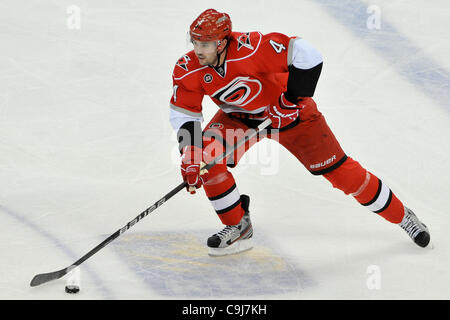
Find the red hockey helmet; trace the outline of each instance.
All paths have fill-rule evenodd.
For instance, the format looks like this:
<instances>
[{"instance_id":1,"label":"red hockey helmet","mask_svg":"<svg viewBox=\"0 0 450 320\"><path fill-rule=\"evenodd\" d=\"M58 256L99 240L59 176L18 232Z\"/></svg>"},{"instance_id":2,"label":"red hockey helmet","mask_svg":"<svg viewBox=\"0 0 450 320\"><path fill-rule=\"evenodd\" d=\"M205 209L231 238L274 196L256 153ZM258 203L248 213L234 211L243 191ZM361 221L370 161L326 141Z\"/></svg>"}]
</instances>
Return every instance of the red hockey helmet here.
<instances>
[{"instance_id":1,"label":"red hockey helmet","mask_svg":"<svg viewBox=\"0 0 450 320\"><path fill-rule=\"evenodd\" d=\"M221 40L229 37L231 33L232 29L232 25L231 20L228 14L219 12L214 9L208 9L201 13L193 22L190 27L190 38L199 41L210 41Z\"/></svg>"}]
</instances>

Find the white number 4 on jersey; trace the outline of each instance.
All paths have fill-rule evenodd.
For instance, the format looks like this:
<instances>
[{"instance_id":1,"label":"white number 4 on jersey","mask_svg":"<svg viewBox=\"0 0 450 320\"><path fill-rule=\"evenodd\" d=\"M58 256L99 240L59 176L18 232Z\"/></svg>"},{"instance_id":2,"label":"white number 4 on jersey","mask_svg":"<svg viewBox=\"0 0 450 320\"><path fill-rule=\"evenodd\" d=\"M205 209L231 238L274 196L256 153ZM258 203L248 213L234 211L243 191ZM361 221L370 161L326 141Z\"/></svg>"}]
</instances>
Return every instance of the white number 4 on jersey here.
<instances>
[{"instance_id":1,"label":"white number 4 on jersey","mask_svg":"<svg viewBox=\"0 0 450 320\"><path fill-rule=\"evenodd\" d=\"M276 41L270 40L269 41L269 42L277 54L281 53L283 49L284 51L286 48L283 44L275 42Z\"/></svg>"}]
</instances>

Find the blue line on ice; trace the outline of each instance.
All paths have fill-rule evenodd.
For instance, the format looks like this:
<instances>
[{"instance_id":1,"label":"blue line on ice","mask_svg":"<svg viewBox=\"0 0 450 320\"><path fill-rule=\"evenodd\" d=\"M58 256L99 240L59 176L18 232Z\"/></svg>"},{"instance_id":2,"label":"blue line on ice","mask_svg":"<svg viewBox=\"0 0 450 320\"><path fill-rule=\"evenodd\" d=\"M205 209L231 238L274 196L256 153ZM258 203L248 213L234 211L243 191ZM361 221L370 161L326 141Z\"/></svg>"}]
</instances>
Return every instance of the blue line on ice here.
<instances>
[{"instance_id":1,"label":"blue line on ice","mask_svg":"<svg viewBox=\"0 0 450 320\"><path fill-rule=\"evenodd\" d=\"M369 16L367 12L368 4L358 0L317 0L317 3L336 20L351 31L353 35L359 39L389 63L391 67L426 95L450 112L450 76L446 70L437 62L431 57L427 55L421 47L416 45L404 35L403 35L391 24L384 18L381 11L381 26L380 30L369 30L366 25L366 21Z\"/></svg>"},{"instance_id":2,"label":"blue line on ice","mask_svg":"<svg viewBox=\"0 0 450 320\"><path fill-rule=\"evenodd\" d=\"M74 261L78 259L78 258L74 252L60 241L59 239L34 223L30 221L24 217L10 209L0 204L0 211L2 211L11 217L38 233L52 243L59 249L67 255ZM96 273L90 269L86 267L85 270L90 274L96 285L102 292L103 296L108 299L112 299L113 295L105 286L102 281ZM45 272L56 271L59 267L54 270L40 270L42 271L37 270L36 274L41 272ZM31 277L29 280L31 281Z\"/></svg>"}]
</instances>

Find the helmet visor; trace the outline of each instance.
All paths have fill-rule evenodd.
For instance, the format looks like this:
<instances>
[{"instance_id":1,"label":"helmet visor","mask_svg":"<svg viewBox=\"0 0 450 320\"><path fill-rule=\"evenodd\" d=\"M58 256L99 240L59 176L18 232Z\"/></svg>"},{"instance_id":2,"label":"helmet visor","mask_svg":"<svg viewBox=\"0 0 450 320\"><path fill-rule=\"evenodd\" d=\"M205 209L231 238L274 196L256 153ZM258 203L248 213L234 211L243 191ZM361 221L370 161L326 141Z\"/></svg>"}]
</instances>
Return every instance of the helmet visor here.
<instances>
[{"instance_id":1,"label":"helmet visor","mask_svg":"<svg viewBox=\"0 0 450 320\"><path fill-rule=\"evenodd\" d=\"M192 39L191 38L191 42L193 45L194 51L199 53L208 54L217 52L217 45L218 47L217 41L200 41Z\"/></svg>"}]
</instances>

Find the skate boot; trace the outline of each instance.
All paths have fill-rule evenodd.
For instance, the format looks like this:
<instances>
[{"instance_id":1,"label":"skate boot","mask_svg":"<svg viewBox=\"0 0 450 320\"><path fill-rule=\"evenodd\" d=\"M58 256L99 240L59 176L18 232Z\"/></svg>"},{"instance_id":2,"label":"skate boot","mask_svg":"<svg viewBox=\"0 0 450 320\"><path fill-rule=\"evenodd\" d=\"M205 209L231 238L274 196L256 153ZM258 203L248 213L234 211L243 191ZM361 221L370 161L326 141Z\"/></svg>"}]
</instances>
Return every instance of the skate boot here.
<instances>
[{"instance_id":1,"label":"skate boot","mask_svg":"<svg viewBox=\"0 0 450 320\"><path fill-rule=\"evenodd\" d=\"M249 215L249 204L250 198L246 195L241 195L241 205L245 212L240 222L236 225L228 225L222 230L207 239L207 245L209 248L209 256L222 256L242 252L250 249L253 247L252 242L253 229Z\"/></svg>"},{"instance_id":2,"label":"skate boot","mask_svg":"<svg viewBox=\"0 0 450 320\"><path fill-rule=\"evenodd\" d=\"M405 214L401 223L399 224L402 229L404 229L414 242L421 247L425 247L429 244L430 240L430 234L428 229L425 224L421 223L413 211L406 207L405 208Z\"/></svg>"}]
</instances>

